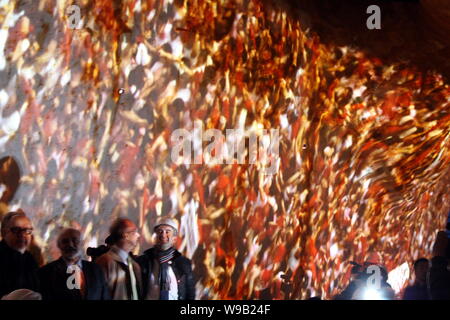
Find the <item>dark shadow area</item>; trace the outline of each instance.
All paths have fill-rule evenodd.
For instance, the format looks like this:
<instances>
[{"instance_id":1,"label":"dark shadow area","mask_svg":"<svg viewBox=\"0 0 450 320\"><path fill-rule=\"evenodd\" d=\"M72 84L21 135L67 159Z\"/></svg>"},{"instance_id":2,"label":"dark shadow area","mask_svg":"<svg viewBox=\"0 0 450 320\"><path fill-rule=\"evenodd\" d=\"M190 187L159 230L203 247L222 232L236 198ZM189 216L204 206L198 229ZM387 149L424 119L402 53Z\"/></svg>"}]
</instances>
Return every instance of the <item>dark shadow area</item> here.
<instances>
[{"instance_id":1,"label":"dark shadow area","mask_svg":"<svg viewBox=\"0 0 450 320\"><path fill-rule=\"evenodd\" d=\"M340 0L285 0L280 2L269 1L272 5L286 9L299 19L304 29L309 28L320 37L320 42L328 45L347 46L358 48L369 54L382 59L385 64L403 62L410 63L422 71L433 70L443 74L446 78L450 79L450 36L436 25L437 24L430 15L430 10L434 13L449 8L424 7L420 1ZM381 29L368 30L366 23L371 14L366 13L369 5L378 5L381 10Z\"/></svg>"}]
</instances>

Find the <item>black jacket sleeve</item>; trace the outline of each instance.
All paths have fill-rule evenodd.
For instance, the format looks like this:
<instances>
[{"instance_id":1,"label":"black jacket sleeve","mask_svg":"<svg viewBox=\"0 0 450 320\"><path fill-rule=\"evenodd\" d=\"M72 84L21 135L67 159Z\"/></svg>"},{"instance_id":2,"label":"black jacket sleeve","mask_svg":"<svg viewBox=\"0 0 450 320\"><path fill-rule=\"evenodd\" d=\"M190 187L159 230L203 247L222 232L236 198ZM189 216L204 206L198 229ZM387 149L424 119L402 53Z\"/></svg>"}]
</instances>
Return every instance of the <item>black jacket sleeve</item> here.
<instances>
[{"instance_id":1,"label":"black jacket sleeve","mask_svg":"<svg viewBox=\"0 0 450 320\"><path fill-rule=\"evenodd\" d=\"M53 290L51 289L52 277L52 272L51 268L47 265L38 269L37 273L38 275L40 286L39 292L41 293L43 301L44 300L54 300L54 298L52 294Z\"/></svg>"},{"instance_id":2,"label":"black jacket sleeve","mask_svg":"<svg viewBox=\"0 0 450 320\"><path fill-rule=\"evenodd\" d=\"M186 258L183 258L182 267L183 268L182 272L186 275L185 292L185 299L188 300L195 300L196 293L195 292L195 282L194 275L192 269L192 264L190 260Z\"/></svg>"},{"instance_id":3,"label":"black jacket sleeve","mask_svg":"<svg viewBox=\"0 0 450 320\"><path fill-rule=\"evenodd\" d=\"M144 300L147 295L148 288L149 270L149 260L148 256L144 254L145 255L138 256L135 260L139 265L141 269L142 283L142 290L143 298Z\"/></svg>"},{"instance_id":4,"label":"black jacket sleeve","mask_svg":"<svg viewBox=\"0 0 450 320\"><path fill-rule=\"evenodd\" d=\"M110 292L106 282L106 279L103 271L100 266L94 264L94 268L96 269L96 277L99 284L100 295L99 296L99 300L111 300Z\"/></svg>"}]
</instances>

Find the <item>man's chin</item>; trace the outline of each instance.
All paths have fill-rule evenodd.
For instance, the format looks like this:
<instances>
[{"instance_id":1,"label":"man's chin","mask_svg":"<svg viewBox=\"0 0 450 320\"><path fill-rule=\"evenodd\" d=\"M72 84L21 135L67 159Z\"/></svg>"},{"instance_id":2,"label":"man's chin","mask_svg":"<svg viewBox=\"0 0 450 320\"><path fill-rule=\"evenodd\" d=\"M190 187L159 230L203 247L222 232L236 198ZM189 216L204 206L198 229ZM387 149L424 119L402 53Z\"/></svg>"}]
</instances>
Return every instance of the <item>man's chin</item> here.
<instances>
[{"instance_id":1,"label":"man's chin","mask_svg":"<svg viewBox=\"0 0 450 320\"><path fill-rule=\"evenodd\" d=\"M166 250L170 248L171 247L173 246L169 243L160 243L159 246L162 250Z\"/></svg>"},{"instance_id":2,"label":"man's chin","mask_svg":"<svg viewBox=\"0 0 450 320\"><path fill-rule=\"evenodd\" d=\"M76 260L80 258L82 256L79 254L67 254L63 256L64 259L69 260Z\"/></svg>"}]
</instances>

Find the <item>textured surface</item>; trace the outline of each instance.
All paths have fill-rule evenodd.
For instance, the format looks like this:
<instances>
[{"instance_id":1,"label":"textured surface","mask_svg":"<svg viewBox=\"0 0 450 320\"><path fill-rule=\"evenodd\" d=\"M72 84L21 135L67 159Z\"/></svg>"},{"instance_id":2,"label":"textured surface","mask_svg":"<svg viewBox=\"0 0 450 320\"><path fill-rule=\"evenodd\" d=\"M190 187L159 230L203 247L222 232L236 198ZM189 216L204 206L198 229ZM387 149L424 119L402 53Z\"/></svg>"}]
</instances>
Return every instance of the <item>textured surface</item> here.
<instances>
[{"instance_id":1,"label":"textured surface","mask_svg":"<svg viewBox=\"0 0 450 320\"><path fill-rule=\"evenodd\" d=\"M380 253L389 270L430 253L436 230L444 228L450 203L450 124L448 83L436 72L425 72L405 63L388 62L353 48L324 42L281 8L259 1L137 1L80 1L84 26L79 30L67 29L66 1L1 1L0 70L0 156L13 156L21 170L21 183L9 207L21 207L33 218L39 241L50 256L55 256L54 239L60 225L79 224L86 233L86 246L103 242L110 220L119 214L131 216L143 230L141 249L149 246L153 224L159 215L174 215L181 220L180 250L193 259L198 280L198 298L307 298L314 295L332 296L343 283L349 260L361 260L372 250ZM191 130L198 119L208 128L226 129L243 126L248 130L277 128L281 131L280 156L275 176L262 175L261 165L175 165L170 158L170 132L180 127ZM280 273L292 273L294 288L288 297L281 288Z\"/></svg>"}]
</instances>

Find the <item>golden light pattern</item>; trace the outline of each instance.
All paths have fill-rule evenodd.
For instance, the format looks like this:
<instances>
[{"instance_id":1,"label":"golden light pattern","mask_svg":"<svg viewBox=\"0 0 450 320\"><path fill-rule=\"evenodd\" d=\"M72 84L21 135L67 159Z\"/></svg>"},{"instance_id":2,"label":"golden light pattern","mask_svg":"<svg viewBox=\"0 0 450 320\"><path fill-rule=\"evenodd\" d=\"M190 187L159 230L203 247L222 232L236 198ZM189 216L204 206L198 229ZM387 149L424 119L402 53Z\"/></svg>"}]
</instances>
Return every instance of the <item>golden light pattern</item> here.
<instances>
[{"instance_id":1,"label":"golden light pattern","mask_svg":"<svg viewBox=\"0 0 450 320\"><path fill-rule=\"evenodd\" d=\"M83 29L68 29L66 8L73 3L57 0L1 1L0 69L1 151L17 160L22 172L21 184L10 206L23 208L31 216L38 232L37 239L51 256L56 257L54 239L60 225L79 224L86 233L86 246L103 242L111 219L120 214L136 219L143 231L142 249L151 244L151 229L159 215L173 215L181 220L180 249L194 261L199 299L304 299L318 294L327 299L344 287L349 260L361 261L371 251L379 252L389 270L430 253L436 230L444 228L450 201L448 190L450 183L450 95L448 83L437 73L422 73L407 64L387 64L354 48L324 45L317 36L282 9L258 0L173 0L76 1L82 10ZM176 165L170 160L171 132L179 128L193 129L195 120L201 120L206 128L228 129L244 124L246 128L280 129L281 144L277 174L262 175L261 165ZM291 293L283 289L281 275L290 274L294 284Z\"/></svg>"}]
</instances>

